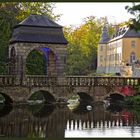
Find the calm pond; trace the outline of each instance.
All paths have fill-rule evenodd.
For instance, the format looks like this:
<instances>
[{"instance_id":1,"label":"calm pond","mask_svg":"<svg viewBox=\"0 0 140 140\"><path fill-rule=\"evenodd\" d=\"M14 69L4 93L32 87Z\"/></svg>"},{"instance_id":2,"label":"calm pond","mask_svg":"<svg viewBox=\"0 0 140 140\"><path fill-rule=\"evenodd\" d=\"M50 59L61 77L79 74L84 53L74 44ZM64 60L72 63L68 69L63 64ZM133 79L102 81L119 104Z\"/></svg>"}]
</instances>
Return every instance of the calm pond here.
<instances>
[{"instance_id":1,"label":"calm pond","mask_svg":"<svg viewBox=\"0 0 140 140\"><path fill-rule=\"evenodd\" d=\"M78 108L72 111L66 106L62 106L38 105L26 106L28 105L20 106L13 106L15 107L0 105L0 139L5 137L12 138L54 138L65 138L80 137L84 138L85 137L89 138L94 137L117 137L115 138L124 137L140 137L140 110L127 109L117 105L106 107L103 105L95 105L88 111L85 105L81 104Z\"/></svg>"}]
</instances>

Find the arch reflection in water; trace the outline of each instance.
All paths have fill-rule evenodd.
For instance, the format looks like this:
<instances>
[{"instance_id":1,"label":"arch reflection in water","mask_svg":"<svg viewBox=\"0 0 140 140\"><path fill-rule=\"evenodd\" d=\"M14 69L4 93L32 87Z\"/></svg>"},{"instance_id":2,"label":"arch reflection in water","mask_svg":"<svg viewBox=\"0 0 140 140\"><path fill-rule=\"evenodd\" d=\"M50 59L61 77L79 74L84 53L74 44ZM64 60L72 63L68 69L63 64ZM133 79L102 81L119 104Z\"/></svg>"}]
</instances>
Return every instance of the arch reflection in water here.
<instances>
[{"instance_id":1,"label":"arch reflection in water","mask_svg":"<svg viewBox=\"0 0 140 140\"><path fill-rule=\"evenodd\" d=\"M105 98L104 102L103 100L104 104L105 109L113 113L115 113L123 111L124 105L124 96L121 95L116 93L114 93L109 96L110 97Z\"/></svg>"},{"instance_id":2,"label":"arch reflection in water","mask_svg":"<svg viewBox=\"0 0 140 140\"><path fill-rule=\"evenodd\" d=\"M12 110L13 106L12 105L0 104L0 117L3 117L9 114Z\"/></svg>"},{"instance_id":3,"label":"arch reflection in water","mask_svg":"<svg viewBox=\"0 0 140 140\"><path fill-rule=\"evenodd\" d=\"M32 116L39 117L40 119L40 117L44 118L42 117L47 117L51 115L55 108L55 106L53 105L42 104L38 105L29 105L28 107L29 111L34 115Z\"/></svg>"},{"instance_id":4,"label":"arch reflection in water","mask_svg":"<svg viewBox=\"0 0 140 140\"><path fill-rule=\"evenodd\" d=\"M106 110L111 111L109 112L115 113L123 111L123 105L114 103L110 103L110 105L106 107Z\"/></svg>"}]
</instances>

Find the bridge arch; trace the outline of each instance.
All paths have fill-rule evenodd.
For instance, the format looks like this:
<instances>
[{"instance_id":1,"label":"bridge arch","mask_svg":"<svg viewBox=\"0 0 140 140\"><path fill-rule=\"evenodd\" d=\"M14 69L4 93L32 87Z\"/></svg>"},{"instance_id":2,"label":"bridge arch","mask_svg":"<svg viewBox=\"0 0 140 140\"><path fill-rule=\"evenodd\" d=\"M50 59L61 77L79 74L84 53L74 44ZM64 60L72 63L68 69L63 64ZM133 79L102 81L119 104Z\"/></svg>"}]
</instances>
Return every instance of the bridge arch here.
<instances>
[{"instance_id":1,"label":"bridge arch","mask_svg":"<svg viewBox=\"0 0 140 140\"><path fill-rule=\"evenodd\" d=\"M8 105L3 105L0 109L0 118L3 117L4 117L10 113L12 111L13 107L12 105L6 106Z\"/></svg>"},{"instance_id":2,"label":"bridge arch","mask_svg":"<svg viewBox=\"0 0 140 140\"><path fill-rule=\"evenodd\" d=\"M8 105L13 103L13 99L8 95L2 92L0 92L0 93L4 98L4 104Z\"/></svg>"},{"instance_id":3,"label":"bridge arch","mask_svg":"<svg viewBox=\"0 0 140 140\"><path fill-rule=\"evenodd\" d=\"M30 100L32 96L36 94L37 96L37 93L40 97L41 94L42 97L40 98L46 102L44 103L51 103L56 102L56 100L54 96L52 95L54 94L50 94L52 93L47 90L45 90L39 89L41 90L37 90L33 92L30 92L32 93L28 96L28 100ZM36 98L37 100L38 98L39 97Z\"/></svg>"},{"instance_id":4,"label":"bridge arch","mask_svg":"<svg viewBox=\"0 0 140 140\"><path fill-rule=\"evenodd\" d=\"M89 102L89 103L93 101L93 99L88 93L84 92L78 92L77 94L80 98L80 100L85 102Z\"/></svg>"},{"instance_id":5,"label":"bridge arch","mask_svg":"<svg viewBox=\"0 0 140 140\"><path fill-rule=\"evenodd\" d=\"M108 97L112 99L119 100L124 100L125 96L124 94L117 91L113 91L115 92L109 92L109 94L105 95L104 98L105 99L109 98Z\"/></svg>"}]
</instances>

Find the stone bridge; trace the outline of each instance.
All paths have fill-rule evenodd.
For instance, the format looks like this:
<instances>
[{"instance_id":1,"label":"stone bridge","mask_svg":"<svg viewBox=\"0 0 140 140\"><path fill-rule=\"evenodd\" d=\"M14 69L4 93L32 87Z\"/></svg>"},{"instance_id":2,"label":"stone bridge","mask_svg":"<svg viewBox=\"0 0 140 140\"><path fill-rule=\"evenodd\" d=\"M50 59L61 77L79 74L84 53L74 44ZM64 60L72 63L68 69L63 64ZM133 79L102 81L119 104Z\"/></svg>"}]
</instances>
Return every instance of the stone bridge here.
<instances>
[{"instance_id":1,"label":"stone bridge","mask_svg":"<svg viewBox=\"0 0 140 140\"><path fill-rule=\"evenodd\" d=\"M58 100L63 99L67 100L74 95L79 94L80 98L86 100L101 101L112 94L117 94L125 97L126 95L118 90L116 90L116 86L121 88L125 86L130 87L133 89L133 93L139 91L140 79L140 78L128 77L103 77L83 76L75 76L55 77L49 77L42 75L26 75L26 76L22 82L17 76L11 75L1 75L0 78L0 92L5 98L7 103L16 102L25 103L29 99L31 95L39 91L42 91L43 95L47 101L60 101Z\"/></svg>"},{"instance_id":2,"label":"stone bridge","mask_svg":"<svg viewBox=\"0 0 140 140\"><path fill-rule=\"evenodd\" d=\"M43 95L47 101L60 101L61 98L66 100L73 95L78 94L81 99L88 100L101 101L108 96L114 92L121 96L125 96L121 90L116 90L116 87L121 88L125 86L134 87L138 87L140 84L140 79L131 77L104 77L82 76L65 76L66 70L66 57L68 53L67 50L67 46L68 42L65 37L61 26L56 23L50 19L46 16L42 15L35 15L33 14L28 17L18 24L14 26L11 38L9 44L7 55L8 53L5 72L7 71L6 75L0 75L0 93L6 98L5 102L9 103L16 102L25 102L29 99L32 94L36 92L41 91ZM30 54L35 51L39 52L45 60L43 65L45 70L44 75L33 75L27 75L32 73L28 67L32 67L32 69L38 69L38 65L35 65L37 67L33 67L32 62L28 63L27 59L31 56ZM36 60L36 64L37 64L38 60Z\"/></svg>"}]
</instances>

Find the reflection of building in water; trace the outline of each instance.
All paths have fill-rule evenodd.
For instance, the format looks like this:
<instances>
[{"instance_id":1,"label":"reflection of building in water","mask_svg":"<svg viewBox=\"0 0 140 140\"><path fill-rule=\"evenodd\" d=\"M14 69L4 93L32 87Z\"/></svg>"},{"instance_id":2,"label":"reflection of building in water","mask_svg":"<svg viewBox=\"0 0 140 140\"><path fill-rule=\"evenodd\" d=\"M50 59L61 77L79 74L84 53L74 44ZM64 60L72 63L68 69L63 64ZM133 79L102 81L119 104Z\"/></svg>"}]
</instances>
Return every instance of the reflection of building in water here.
<instances>
[{"instance_id":1,"label":"reflection of building in water","mask_svg":"<svg viewBox=\"0 0 140 140\"><path fill-rule=\"evenodd\" d=\"M51 113L47 116L43 116L40 114L41 117L36 117L31 114L27 108L14 108L7 116L3 117L0 118L0 134L1 136L16 137L37 137L35 138L42 137L64 137L64 130L66 125L65 114L65 110L57 109L56 109Z\"/></svg>"},{"instance_id":2,"label":"reflection of building in water","mask_svg":"<svg viewBox=\"0 0 140 140\"><path fill-rule=\"evenodd\" d=\"M83 114L76 114L71 111L66 107L62 108L55 108L55 110L47 116L40 117L36 117L26 108L19 108L17 107L12 110L8 115L0 118L0 135L3 135L9 137L38 137L46 137L50 138L57 137L64 138L65 136L65 130L77 130L77 129L81 130L87 128L85 129L103 128L107 128L127 126L132 126L136 124L140 124L140 117L127 116L127 121L123 118L126 118L123 116L127 114L123 114L119 112L116 114L104 110L103 106L93 107L95 108L91 111Z\"/></svg>"}]
</instances>

